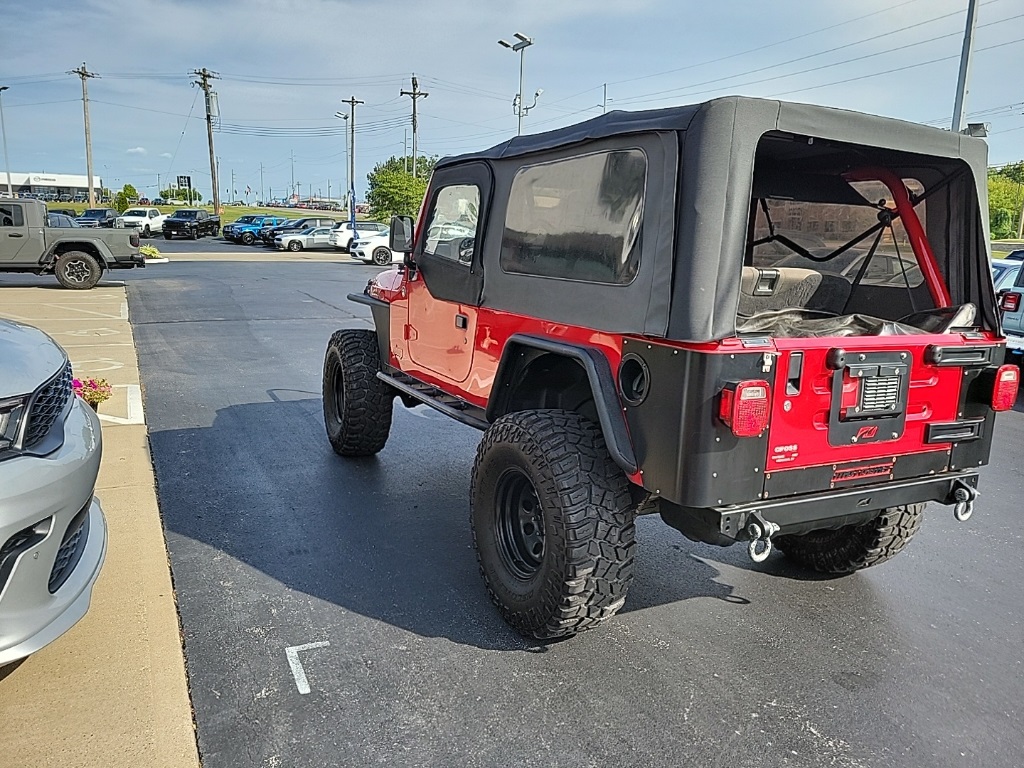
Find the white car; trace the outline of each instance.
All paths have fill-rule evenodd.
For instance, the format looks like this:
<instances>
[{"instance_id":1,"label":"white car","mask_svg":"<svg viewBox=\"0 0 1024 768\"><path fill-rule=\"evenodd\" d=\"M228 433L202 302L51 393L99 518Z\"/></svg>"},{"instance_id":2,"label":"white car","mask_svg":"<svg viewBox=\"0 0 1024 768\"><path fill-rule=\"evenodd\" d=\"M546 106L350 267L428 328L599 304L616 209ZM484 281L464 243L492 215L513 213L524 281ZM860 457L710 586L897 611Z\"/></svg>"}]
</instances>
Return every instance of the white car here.
<instances>
[{"instance_id":1,"label":"white car","mask_svg":"<svg viewBox=\"0 0 1024 768\"><path fill-rule=\"evenodd\" d=\"M352 258L380 266L385 266L401 260L401 254L393 253L389 246L390 229L386 229L382 232L367 236L360 233L360 238L354 242L350 249Z\"/></svg>"},{"instance_id":2,"label":"white car","mask_svg":"<svg viewBox=\"0 0 1024 768\"><path fill-rule=\"evenodd\" d=\"M275 247L279 250L285 250L296 252L306 249L326 249L331 248L329 241L331 227L309 227L298 232L291 232L279 235L274 240Z\"/></svg>"},{"instance_id":3,"label":"white car","mask_svg":"<svg viewBox=\"0 0 1024 768\"><path fill-rule=\"evenodd\" d=\"M166 215L155 208L137 208L129 208L115 220L115 227L131 228L138 229L143 237L150 237L157 233L162 232L162 228Z\"/></svg>"},{"instance_id":4,"label":"white car","mask_svg":"<svg viewBox=\"0 0 1024 768\"><path fill-rule=\"evenodd\" d=\"M356 240L374 235L374 234L387 231L388 227L384 224L366 221L359 221L355 223L355 230L353 231L351 222L347 221L337 222L332 231L329 242L335 249L351 252L351 248Z\"/></svg>"}]
</instances>

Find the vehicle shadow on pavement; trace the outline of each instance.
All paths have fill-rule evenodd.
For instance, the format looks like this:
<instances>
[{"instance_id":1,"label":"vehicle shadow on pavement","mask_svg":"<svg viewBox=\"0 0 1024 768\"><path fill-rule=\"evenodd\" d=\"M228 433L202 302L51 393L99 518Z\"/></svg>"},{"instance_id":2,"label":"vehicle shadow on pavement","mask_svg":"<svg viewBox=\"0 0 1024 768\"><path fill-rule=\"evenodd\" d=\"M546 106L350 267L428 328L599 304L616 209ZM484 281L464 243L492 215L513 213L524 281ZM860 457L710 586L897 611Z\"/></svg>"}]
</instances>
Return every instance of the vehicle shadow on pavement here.
<instances>
[{"instance_id":1,"label":"vehicle shadow on pavement","mask_svg":"<svg viewBox=\"0 0 1024 768\"><path fill-rule=\"evenodd\" d=\"M246 564L288 589L429 638L439 637L489 650L523 650L535 647L506 625L488 599L476 561L469 524L468 483L476 430L453 430L449 420L421 418L398 407L391 439L381 455L365 459L341 459L332 453L324 433L319 397L229 406L218 410L211 426L151 432L150 438L179 604L185 625L210 610L212 584L230 585L217 603L245 612L267 597L265 578L244 576ZM716 579L718 572L710 563L667 545L662 533L643 522L635 582L623 610L628 612L703 596L741 604L748 602ZM259 624L258 616L239 616L235 623ZM229 557L210 556L208 547Z\"/></svg>"}]
</instances>

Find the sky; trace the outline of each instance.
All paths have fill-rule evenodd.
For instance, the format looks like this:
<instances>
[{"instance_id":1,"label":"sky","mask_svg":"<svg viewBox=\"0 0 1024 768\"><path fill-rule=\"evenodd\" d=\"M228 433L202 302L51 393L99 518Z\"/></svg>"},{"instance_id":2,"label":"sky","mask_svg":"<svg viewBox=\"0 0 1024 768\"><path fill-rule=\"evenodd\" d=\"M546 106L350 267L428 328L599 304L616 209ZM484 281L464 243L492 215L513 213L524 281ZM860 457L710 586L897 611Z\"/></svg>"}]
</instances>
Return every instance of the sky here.
<instances>
[{"instance_id":1,"label":"sky","mask_svg":"<svg viewBox=\"0 0 1024 768\"><path fill-rule=\"evenodd\" d=\"M356 97L355 188L361 200L373 165L411 149L411 99L399 92L410 89L413 72L427 96L418 100L418 152L440 156L484 149L515 135L518 123L512 107L522 58L527 105L538 88L544 90L523 121L523 133L535 133L578 122L615 109L635 110L694 103L733 94L818 103L950 128L968 0L861 0L853 2L730 0L704 4L679 0L433 0L75 0L7 4L0 32L0 78L11 168L21 172L86 173L80 78L65 73L84 64L100 76L89 81L94 172L113 190L128 182L150 197L173 176L186 173L208 198L211 188L203 99L190 72L204 67L215 72L221 119L214 136L222 196L255 199L264 199L284 197L294 180L301 195L337 196L345 183L347 121L333 116L351 109L341 101ZM990 165L1024 160L1024 0L981 0L966 104L969 121L989 123ZM497 44L518 32L534 40L521 56Z\"/></svg>"}]
</instances>

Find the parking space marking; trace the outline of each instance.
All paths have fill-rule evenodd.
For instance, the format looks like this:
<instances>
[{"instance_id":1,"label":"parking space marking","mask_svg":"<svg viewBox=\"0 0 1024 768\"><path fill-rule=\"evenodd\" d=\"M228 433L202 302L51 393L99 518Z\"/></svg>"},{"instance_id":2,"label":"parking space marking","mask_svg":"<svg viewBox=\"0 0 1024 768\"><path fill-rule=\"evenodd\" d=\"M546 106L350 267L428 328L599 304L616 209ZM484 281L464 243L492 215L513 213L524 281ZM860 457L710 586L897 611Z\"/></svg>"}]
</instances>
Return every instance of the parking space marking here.
<instances>
[{"instance_id":1,"label":"parking space marking","mask_svg":"<svg viewBox=\"0 0 1024 768\"><path fill-rule=\"evenodd\" d=\"M299 652L323 647L327 647L331 644L327 641L323 641L288 647L284 650L299 693L301 695L309 694L311 691L306 674L298 656Z\"/></svg>"},{"instance_id":2,"label":"parking space marking","mask_svg":"<svg viewBox=\"0 0 1024 768\"><path fill-rule=\"evenodd\" d=\"M79 329L51 333L50 335L60 336L91 337L95 336L100 337L115 335L119 335L122 331L104 327L99 328Z\"/></svg>"},{"instance_id":3,"label":"parking space marking","mask_svg":"<svg viewBox=\"0 0 1024 768\"><path fill-rule=\"evenodd\" d=\"M145 424L142 398L141 393L141 386L136 384L128 384L126 385L114 385L114 388L126 389L127 405L127 417L120 417L104 414L98 414L100 421L120 425Z\"/></svg>"},{"instance_id":4,"label":"parking space marking","mask_svg":"<svg viewBox=\"0 0 1024 768\"><path fill-rule=\"evenodd\" d=\"M96 373L118 370L124 367L124 363L108 358L95 358L97 359L72 360L73 366L78 369Z\"/></svg>"}]
</instances>

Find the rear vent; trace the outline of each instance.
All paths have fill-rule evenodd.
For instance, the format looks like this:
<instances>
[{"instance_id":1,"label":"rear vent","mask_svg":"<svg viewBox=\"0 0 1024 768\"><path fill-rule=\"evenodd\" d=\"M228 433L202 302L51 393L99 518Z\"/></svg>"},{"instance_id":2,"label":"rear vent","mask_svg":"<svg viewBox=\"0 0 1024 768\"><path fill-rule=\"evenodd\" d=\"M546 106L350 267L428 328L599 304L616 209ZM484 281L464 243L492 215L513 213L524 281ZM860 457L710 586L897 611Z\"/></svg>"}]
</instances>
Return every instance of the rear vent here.
<instances>
[{"instance_id":1,"label":"rear vent","mask_svg":"<svg viewBox=\"0 0 1024 768\"><path fill-rule=\"evenodd\" d=\"M900 376L895 376L865 378L861 380L860 409L861 413L869 412L874 413L895 411L900 399Z\"/></svg>"}]
</instances>

